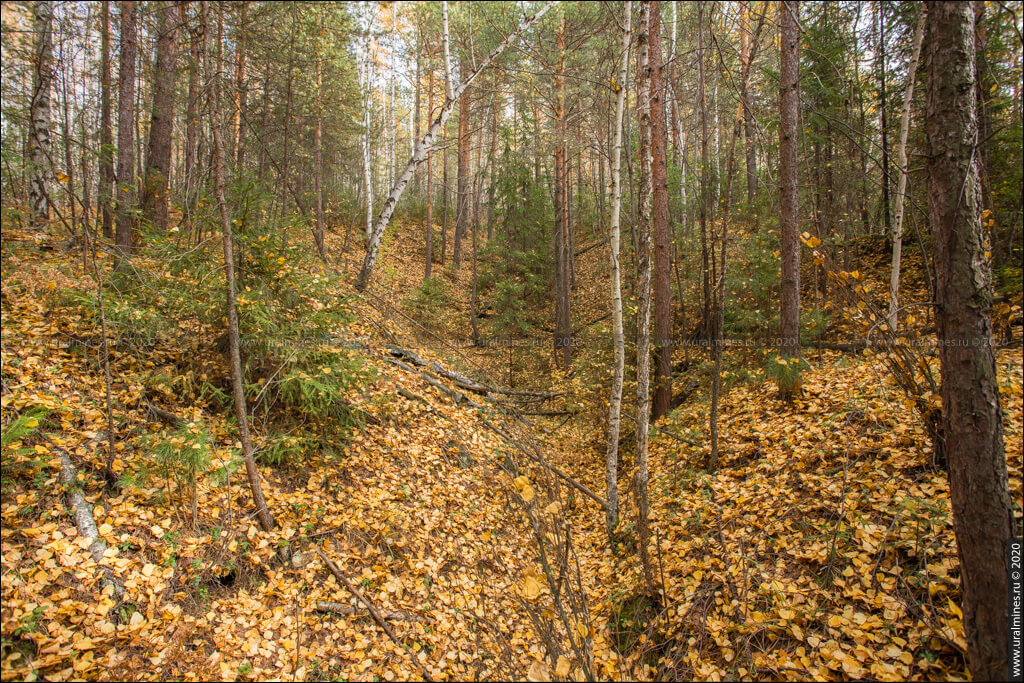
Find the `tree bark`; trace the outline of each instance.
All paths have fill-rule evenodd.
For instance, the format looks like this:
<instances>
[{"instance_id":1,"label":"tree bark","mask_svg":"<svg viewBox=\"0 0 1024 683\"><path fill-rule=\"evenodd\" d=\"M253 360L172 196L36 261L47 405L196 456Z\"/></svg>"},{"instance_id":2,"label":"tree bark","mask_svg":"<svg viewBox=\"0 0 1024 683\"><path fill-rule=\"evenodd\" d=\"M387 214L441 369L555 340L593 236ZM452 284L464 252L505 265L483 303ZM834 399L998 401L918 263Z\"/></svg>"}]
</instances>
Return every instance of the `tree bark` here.
<instances>
[{"instance_id":1,"label":"tree bark","mask_svg":"<svg viewBox=\"0 0 1024 683\"><path fill-rule=\"evenodd\" d=\"M648 437L650 413L649 379L650 375L650 336L649 331L651 300L650 228L651 218L651 175L652 165L651 142L651 88L650 43L651 2L642 2L639 31L637 36L639 85L637 100L639 127L640 180L637 228L638 249L637 258L637 331L636 354L637 391L636 422L636 464L635 487L637 507L640 556L645 584L648 590L654 592L654 583L647 546L649 541L648 512Z\"/></svg>"},{"instance_id":2,"label":"tree bark","mask_svg":"<svg viewBox=\"0 0 1024 683\"><path fill-rule=\"evenodd\" d=\"M650 38L652 157L652 229L654 261L653 297L654 301L654 391L651 420L656 420L669 412L671 401L672 345L671 241L669 226L669 208L667 166L667 131L665 111L665 84L661 45L661 10L659 2L651 2Z\"/></svg>"},{"instance_id":3,"label":"tree bark","mask_svg":"<svg viewBox=\"0 0 1024 683\"><path fill-rule=\"evenodd\" d=\"M613 321L614 360L612 386L610 394L606 456L606 527L610 541L619 521L618 468L618 449L625 360L621 282L620 243L620 219L622 198L621 163L623 140L623 122L628 84L632 4L630 0L625 0L623 8L623 31L621 48L622 54L617 87L614 140L613 144L611 173L612 185L610 230L611 286Z\"/></svg>"},{"instance_id":4,"label":"tree bark","mask_svg":"<svg viewBox=\"0 0 1024 683\"><path fill-rule=\"evenodd\" d=\"M943 424L953 514L963 587L963 617L968 650L968 667L973 680L1009 680L1009 590L1006 557L1008 542L1016 530L1010 503L999 390L992 341L991 271L985 252L978 161L975 155L978 131L976 114L974 20L970 2L930 2L927 9L928 70L929 74L926 129L928 142L929 206L936 273L936 312L942 380Z\"/></svg>"},{"instance_id":5,"label":"tree bark","mask_svg":"<svg viewBox=\"0 0 1024 683\"><path fill-rule=\"evenodd\" d=\"M222 231L226 285L227 311L233 399L248 479L261 528L266 532L271 530L274 525L265 501L254 457L249 427L240 354L239 324L231 221L225 196L226 172L225 152L221 127L223 123L220 108L221 93L220 76L214 72L209 53L209 41L206 30L208 26L208 1L201 0L202 24L202 52L210 94L208 98L213 144L214 188Z\"/></svg>"},{"instance_id":6,"label":"tree bark","mask_svg":"<svg viewBox=\"0 0 1024 683\"><path fill-rule=\"evenodd\" d=\"M100 71L101 103L98 195L98 200L101 216L102 234L109 239L113 234L112 192L115 179L114 169L111 112L110 37L110 0L103 0L101 8L101 48Z\"/></svg>"},{"instance_id":7,"label":"tree bark","mask_svg":"<svg viewBox=\"0 0 1024 683\"><path fill-rule=\"evenodd\" d=\"M426 232L424 280L431 278L433 254L433 180L432 153L428 151L427 156L426 209L426 219L427 227ZM428 76L428 119L433 116L434 96L434 69L431 63ZM419 128L417 124L417 133Z\"/></svg>"},{"instance_id":8,"label":"tree bark","mask_svg":"<svg viewBox=\"0 0 1024 683\"><path fill-rule=\"evenodd\" d=\"M570 367L572 355L571 304L571 278L570 269L571 249L569 219L566 113L565 98L566 83L565 66L565 16L563 11L556 35L556 48L558 56L555 78L556 103L555 108L554 175L555 251L555 314L554 353L556 366L566 370Z\"/></svg>"},{"instance_id":9,"label":"tree bark","mask_svg":"<svg viewBox=\"0 0 1024 683\"><path fill-rule=\"evenodd\" d=\"M373 221L373 179L371 165L371 146L370 142L371 126L371 59L370 55L371 37L368 30L364 47L362 86L362 165L366 207L365 235L368 241L372 233Z\"/></svg>"},{"instance_id":10,"label":"tree bark","mask_svg":"<svg viewBox=\"0 0 1024 683\"><path fill-rule=\"evenodd\" d=\"M891 220L889 187L890 182L887 121L887 106L886 67L885 52L887 48L885 44L885 19L884 14L885 0L878 0L876 14L878 41L876 51L876 55L879 98L879 114L881 145L882 169L882 201L883 221L886 238L891 237Z\"/></svg>"},{"instance_id":11,"label":"tree bark","mask_svg":"<svg viewBox=\"0 0 1024 683\"><path fill-rule=\"evenodd\" d=\"M248 4L247 0L242 0L238 6L238 23L236 27L236 51L234 96L235 100L233 128L233 156L236 174L241 174L245 157L245 146L242 131L242 122L246 119L247 103L246 63L247 59L247 14Z\"/></svg>"},{"instance_id":12,"label":"tree bark","mask_svg":"<svg viewBox=\"0 0 1024 683\"><path fill-rule=\"evenodd\" d=\"M39 0L33 7L35 40L34 80L30 116L29 158L31 166L31 177L29 191L33 226L42 227L49 219L49 186L52 173L51 154L51 93L54 69L52 28L54 6L51 0Z\"/></svg>"},{"instance_id":13,"label":"tree bark","mask_svg":"<svg viewBox=\"0 0 1024 683\"><path fill-rule=\"evenodd\" d=\"M126 255L131 253L134 228L132 210L132 187L134 183L135 109L136 54L137 34L137 4L132 0L121 0L121 10L118 118L118 164L117 171L116 244L121 253Z\"/></svg>"},{"instance_id":14,"label":"tree bark","mask_svg":"<svg viewBox=\"0 0 1024 683\"><path fill-rule=\"evenodd\" d=\"M709 174L710 159L709 155L706 88L706 58L704 52L704 4L698 3L697 53L698 69L698 89L697 102L701 140L701 158L699 180L700 195L699 200L699 216L701 247L702 303L702 336L706 337L710 321L711 305L711 294L707 223L708 219L709 187L710 183Z\"/></svg>"},{"instance_id":15,"label":"tree bark","mask_svg":"<svg viewBox=\"0 0 1024 683\"><path fill-rule=\"evenodd\" d=\"M757 158L755 143L754 122L753 109L748 88L742 95L741 104L743 111L744 136L746 159L746 178L748 207L754 207L758 194L758 181ZM751 46L750 33L750 21L749 6L745 3L741 9L741 57L744 63L751 64L754 56L754 50Z\"/></svg>"},{"instance_id":16,"label":"tree bark","mask_svg":"<svg viewBox=\"0 0 1024 683\"><path fill-rule=\"evenodd\" d=\"M315 65L316 105L316 113L314 137L314 166L315 220L314 239L317 252L320 259L326 262L327 258L324 240L323 174L323 148L322 139L323 117L322 78L323 63L321 58L318 54Z\"/></svg>"},{"instance_id":17,"label":"tree bark","mask_svg":"<svg viewBox=\"0 0 1024 683\"><path fill-rule=\"evenodd\" d=\"M788 0L781 3L780 94L780 207L781 259L781 295L780 318L781 356L787 359L800 357L800 263L798 169L799 71L799 0ZM784 396L791 395L792 387L780 387Z\"/></svg>"},{"instance_id":18,"label":"tree bark","mask_svg":"<svg viewBox=\"0 0 1024 683\"><path fill-rule=\"evenodd\" d=\"M927 9L927 5L919 5L918 18L915 31L913 52L908 67L906 89L901 120L900 135L896 152L899 176L897 191L892 239L893 243L890 284L890 296L888 318L888 325L891 331L896 331L898 324L898 293L900 277L902 242L902 232L909 171L906 150L914 91L916 73L920 55Z\"/></svg>"},{"instance_id":19,"label":"tree bark","mask_svg":"<svg viewBox=\"0 0 1024 683\"><path fill-rule=\"evenodd\" d=\"M177 9L174 3L167 3L158 7L158 35L151 118L146 166L140 200L143 218L165 232L168 225L168 190L170 174L177 66Z\"/></svg>"},{"instance_id":20,"label":"tree bark","mask_svg":"<svg viewBox=\"0 0 1024 683\"><path fill-rule=\"evenodd\" d=\"M470 199L469 180L470 151L469 120L469 93L468 88L462 90L458 100L457 162L456 197L456 217L453 248L453 263L456 269L460 269L462 253L462 241L465 236L469 222L469 205ZM467 70L464 63L461 71Z\"/></svg>"},{"instance_id":21,"label":"tree bark","mask_svg":"<svg viewBox=\"0 0 1024 683\"><path fill-rule=\"evenodd\" d=\"M183 204L190 229L198 199L197 192L200 167L200 128L199 119L200 95L201 45L202 35L198 26L193 25L189 32L189 48L190 56L185 135L184 164L184 199ZM181 20L184 24L187 20L186 2L180 5L181 11Z\"/></svg>"}]
</instances>

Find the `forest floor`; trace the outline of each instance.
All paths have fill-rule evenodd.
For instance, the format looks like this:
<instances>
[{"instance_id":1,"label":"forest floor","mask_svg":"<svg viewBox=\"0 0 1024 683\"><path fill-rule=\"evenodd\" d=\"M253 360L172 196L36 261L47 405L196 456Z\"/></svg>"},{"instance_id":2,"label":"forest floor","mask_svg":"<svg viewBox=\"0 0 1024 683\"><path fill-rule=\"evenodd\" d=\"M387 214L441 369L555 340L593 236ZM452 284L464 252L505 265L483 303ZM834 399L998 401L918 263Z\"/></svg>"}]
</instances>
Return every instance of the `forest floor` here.
<instances>
[{"instance_id":1,"label":"forest floor","mask_svg":"<svg viewBox=\"0 0 1024 683\"><path fill-rule=\"evenodd\" d=\"M959 575L945 473L933 466L925 431L877 356L811 351L800 397L790 405L777 400L771 383L736 360L721 409L723 462L714 475L703 470L707 401L692 397L651 431L652 580L661 600L649 597L635 549L628 440L622 469L623 533L611 549L599 505L534 461L538 455L582 486L602 494L604 436L600 421L608 374L597 350L569 377L550 370L545 347L515 371L515 386L562 394L545 408L566 416L517 416L504 399L460 392L447 378L389 362L392 344L496 386L509 386L503 352L467 348L469 263L450 275L456 295L441 319L427 330L403 305L422 278L422 253L386 247L371 292L351 299L356 320L338 334L356 343L373 377L343 397L369 418L338 450L306 453L301 468L260 467L275 530L260 532L242 472L221 482L204 476L197 489L197 519L174 484L103 488L106 423L103 374L97 363L95 316L63 295L93 288L75 253L47 250L5 229L2 278L3 424L38 407L48 411L33 436L5 447L2 498L2 678L389 680L417 678L644 679L966 679ZM138 377L149 369L175 366L180 348L148 348L144 356L115 346L112 361L118 465L148 457L146 437L166 428ZM1012 496L1019 524L1022 504L1022 359L1018 347L997 353ZM225 414L179 404L168 394L159 400L180 419L213 425L213 468L226 466L235 442ZM65 494L81 488L108 549L97 567L69 514ZM576 313L583 322L600 319L604 271L586 261L579 269ZM328 557L387 622L389 635L321 558ZM389 244L419 244L418 227L399 223ZM77 488L61 484L61 452L69 455L79 475ZM125 594L103 584L110 572Z\"/></svg>"}]
</instances>

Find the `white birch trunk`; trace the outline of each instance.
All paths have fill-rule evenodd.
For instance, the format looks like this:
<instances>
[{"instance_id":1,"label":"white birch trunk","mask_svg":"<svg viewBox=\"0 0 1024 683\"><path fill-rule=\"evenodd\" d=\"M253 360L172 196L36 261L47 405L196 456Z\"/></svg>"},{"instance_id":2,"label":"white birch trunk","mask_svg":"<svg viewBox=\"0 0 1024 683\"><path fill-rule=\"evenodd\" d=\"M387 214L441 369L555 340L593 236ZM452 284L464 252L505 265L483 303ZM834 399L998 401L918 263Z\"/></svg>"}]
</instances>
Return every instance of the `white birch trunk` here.
<instances>
[{"instance_id":1,"label":"white birch trunk","mask_svg":"<svg viewBox=\"0 0 1024 683\"><path fill-rule=\"evenodd\" d=\"M637 320L636 369L637 377L635 478L640 554L645 584L650 590L654 587L647 546L649 537L648 520L648 439L650 410L650 325L651 291L651 258L652 156L651 139L652 135L649 48L650 2L643 2L638 39L639 81L637 104L639 123L640 182L637 227Z\"/></svg>"},{"instance_id":2,"label":"white birch trunk","mask_svg":"<svg viewBox=\"0 0 1024 683\"><path fill-rule=\"evenodd\" d=\"M621 156L623 144L623 123L626 96L628 92L628 71L631 34L631 20L632 4L630 0L626 0L623 8L624 18L622 44L622 60L619 73L611 173L611 187L612 201L610 223L610 241L612 277L613 332L614 354L613 382L609 402L609 409L606 460L606 525L610 538L619 520L617 471L618 467L618 446L624 373L624 342L620 255L620 220L622 197L621 170Z\"/></svg>"},{"instance_id":3,"label":"white birch trunk","mask_svg":"<svg viewBox=\"0 0 1024 683\"><path fill-rule=\"evenodd\" d=\"M40 227L49 217L48 183L51 174L50 151L51 99L51 85L53 78L53 51L52 28L54 7L52 1L42 0L33 8L36 46L34 88L31 101L30 124L30 160L32 172L29 190L33 224Z\"/></svg>"},{"instance_id":4,"label":"white birch trunk","mask_svg":"<svg viewBox=\"0 0 1024 683\"><path fill-rule=\"evenodd\" d=\"M434 139L443 127L453 111L459 97L462 93L483 70L514 41L556 4L559 0L553 0L545 5L532 16L524 20L517 29L496 46L471 74L466 77L454 91L449 94L439 114L422 139L417 142L412 156L386 199L369 236L366 256L356 284L357 291L365 290L375 265L381 238L388 224L396 206L419 164L426 160L427 154L432 148ZM446 71L450 74L450 62L446 66ZM447 30L443 39L447 46ZM441 7L446 13L446 4Z\"/></svg>"},{"instance_id":5,"label":"white birch trunk","mask_svg":"<svg viewBox=\"0 0 1024 683\"><path fill-rule=\"evenodd\" d=\"M898 324L898 294L900 275L902 243L902 230L907 184L909 172L906 150L909 128L910 116L915 84L915 76L920 57L927 6L923 3L919 9L918 21L915 29L913 53L908 68L907 83L901 121L900 136L896 152L899 175L892 236L893 246L890 285L890 297L888 317L889 330L896 331Z\"/></svg>"}]
</instances>

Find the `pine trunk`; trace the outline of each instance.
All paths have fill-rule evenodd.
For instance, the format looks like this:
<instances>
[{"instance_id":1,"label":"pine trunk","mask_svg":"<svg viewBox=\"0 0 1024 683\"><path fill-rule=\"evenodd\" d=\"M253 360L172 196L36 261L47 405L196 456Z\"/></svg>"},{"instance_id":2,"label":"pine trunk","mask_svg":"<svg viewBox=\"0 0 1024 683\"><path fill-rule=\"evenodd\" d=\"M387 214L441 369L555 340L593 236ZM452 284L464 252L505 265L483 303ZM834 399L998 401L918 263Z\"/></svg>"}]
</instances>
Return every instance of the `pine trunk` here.
<instances>
[{"instance_id":1,"label":"pine trunk","mask_svg":"<svg viewBox=\"0 0 1024 683\"><path fill-rule=\"evenodd\" d=\"M671 405L672 339L671 242L669 224L669 207L667 165L667 130L665 110L665 84L661 45L661 10L659 2L651 2L650 41L652 154L652 209L654 327L654 390L651 419L655 420L667 414Z\"/></svg>"},{"instance_id":2,"label":"pine trunk","mask_svg":"<svg viewBox=\"0 0 1024 683\"><path fill-rule=\"evenodd\" d=\"M798 173L799 65L799 1L789 0L781 4L780 90L780 215L781 267L781 295L780 318L781 356L787 360L800 357L800 261ZM795 388L784 382L780 389L784 397L789 397Z\"/></svg>"},{"instance_id":3,"label":"pine trunk","mask_svg":"<svg viewBox=\"0 0 1024 683\"><path fill-rule=\"evenodd\" d=\"M177 65L177 31L178 19L175 5L169 3L159 6L157 52L153 93L153 99L146 166L140 200L144 219L162 231L166 231L168 222L168 193L171 159Z\"/></svg>"},{"instance_id":4,"label":"pine trunk","mask_svg":"<svg viewBox=\"0 0 1024 683\"><path fill-rule=\"evenodd\" d=\"M929 207L936 273L936 314L942 382L943 424L953 516L963 588L963 618L968 650L968 666L972 680L1009 680L1009 589L1006 557L1008 542L1015 530L1009 494L999 389L993 349L991 271L985 251L978 161L974 153L978 134L974 85L975 38L971 2L932 2L927 9L928 68L929 76L926 129L928 141Z\"/></svg>"},{"instance_id":5,"label":"pine trunk","mask_svg":"<svg viewBox=\"0 0 1024 683\"><path fill-rule=\"evenodd\" d=\"M130 0L121 0L121 10L118 118L118 147L116 227L116 244L121 253L126 255L131 253L133 237L133 224L132 187L135 177L135 101L137 22L137 3Z\"/></svg>"}]
</instances>

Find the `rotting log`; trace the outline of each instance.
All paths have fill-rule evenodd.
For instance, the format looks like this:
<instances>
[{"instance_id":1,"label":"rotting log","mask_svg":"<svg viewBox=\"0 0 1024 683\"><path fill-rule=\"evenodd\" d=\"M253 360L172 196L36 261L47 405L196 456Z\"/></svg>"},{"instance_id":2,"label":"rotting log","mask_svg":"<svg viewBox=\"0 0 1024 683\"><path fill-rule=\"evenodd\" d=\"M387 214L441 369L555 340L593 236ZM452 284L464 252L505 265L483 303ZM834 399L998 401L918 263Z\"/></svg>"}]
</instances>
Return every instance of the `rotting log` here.
<instances>
[{"instance_id":1,"label":"rotting log","mask_svg":"<svg viewBox=\"0 0 1024 683\"><path fill-rule=\"evenodd\" d=\"M124 596L124 587L114 574L111 567L100 565L107 548L106 542L101 538L94 518L92 506L87 502L78 485L77 472L67 451L59 448L50 441L59 455L61 463L60 478L65 487L68 507L73 511L78 535L89 541L88 550L103 575L102 584L105 588L111 585L115 599L119 601Z\"/></svg>"}]
</instances>

